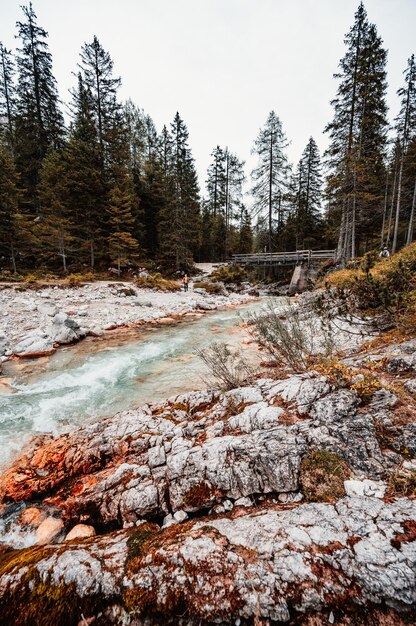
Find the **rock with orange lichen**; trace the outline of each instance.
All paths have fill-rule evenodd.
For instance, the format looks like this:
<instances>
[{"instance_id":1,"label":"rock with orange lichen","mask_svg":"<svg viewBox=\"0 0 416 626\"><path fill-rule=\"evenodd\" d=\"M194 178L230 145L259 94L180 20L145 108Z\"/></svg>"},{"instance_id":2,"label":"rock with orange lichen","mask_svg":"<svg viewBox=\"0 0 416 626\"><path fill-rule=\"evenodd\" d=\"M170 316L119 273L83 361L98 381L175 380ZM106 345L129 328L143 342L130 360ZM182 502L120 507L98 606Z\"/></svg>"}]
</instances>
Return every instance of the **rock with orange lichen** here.
<instances>
[{"instance_id":1,"label":"rock with orange lichen","mask_svg":"<svg viewBox=\"0 0 416 626\"><path fill-rule=\"evenodd\" d=\"M276 505L262 510L240 510L234 515L196 520L162 530L151 524L143 524L136 528L54 546L37 547L4 556L0 564L0 612L3 626L19 626L49 624L74 626L93 617L97 624L127 624L141 626L168 624L195 626L202 624L231 624L302 623L313 616L326 622L330 610L334 615L371 616L372 612L396 611L397 624L411 623L416 614L416 536L406 530L416 523L416 502L403 499L388 503L370 499L347 497L335 504L302 504L288 508Z\"/></svg>"},{"instance_id":2,"label":"rock with orange lichen","mask_svg":"<svg viewBox=\"0 0 416 626\"><path fill-rule=\"evenodd\" d=\"M294 493L301 489L300 470L302 459L312 450L321 449L333 452L345 461L351 470L360 476L374 480L385 479L387 468L400 464L404 458L392 449L383 450L379 426L384 417L380 409L380 391L362 408L357 393L348 389L336 389L322 376L304 374L291 376L284 380L259 379L254 384L227 392L196 392L180 396L173 400L128 411L91 423L54 439L35 440L2 476L0 491L4 502L27 502L40 501L61 511L65 524L71 526L78 523L128 525L144 519L162 518L181 509L189 513L206 510L225 501L260 495ZM402 424L395 432L397 449L407 444L412 451L410 424ZM389 400L390 411L394 410L400 400L390 393Z\"/></svg>"},{"instance_id":3,"label":"rock with orange lichen","mask_svg":"<svg viewBox=\"0 0 416 626\"><path fill-rule=\"evenodd\" d=\"M317 626L328 621L344 626L378 625L415 623L416 615L416 514L415 427L416 401L400 387L379 385L363 398L353 386L336 386L330 376L309 373L289 376L285 380L263 379L225 393L210 391L192 393L93 422L56 438L38 436L3 474L0 487L0 533L6 546L0 554L0 624L7 626L76 626L80 624L142 626L169 624L178 626L303 624ZM36 537L34 530L40 515L47 516L36 531L53 524L52 534Z\"/></svg>"}]
</instances>

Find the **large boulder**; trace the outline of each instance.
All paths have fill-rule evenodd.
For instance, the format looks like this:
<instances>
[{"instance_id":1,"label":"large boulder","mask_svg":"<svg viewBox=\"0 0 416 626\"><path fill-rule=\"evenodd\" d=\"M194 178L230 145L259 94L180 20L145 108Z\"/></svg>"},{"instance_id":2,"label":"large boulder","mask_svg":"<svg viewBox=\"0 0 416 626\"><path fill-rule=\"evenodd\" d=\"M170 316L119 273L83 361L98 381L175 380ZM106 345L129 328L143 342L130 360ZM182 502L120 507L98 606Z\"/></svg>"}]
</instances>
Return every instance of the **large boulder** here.
<instances>
[{"instance_id":1,"label":"large boulder","mask_svg":"<svg viewBox=\"0 0 416 626\"><path fill-rule=\"evenodd\" d=\"M14 354L19 357L33 357L46 356L52 354L55 350L53 339L44 332L37 330L29 333L22 338L12 349Z\"/></svg>"},{"instance_id":2,"label":"large boulder","mask_svg":"<svg viewBox=\"0 0 416 626\"><path fill-rule=\"evenodd\" d=\"M337 505L325 504L275 505L266 509L240 508L235 512L168 526L162 530L153 524L140 524L137 528L85 539L77 538L63 544L23 550L20 557L6 558L2 564L0 582L0 610L4 626L15 624L15 617L30 609L35 616L44 609L47 590L52 590L54 601L48 604L48 623L57 625L100 622L107 625L126 623L142 626L163 624L197 626L202 623L238 624L243 623L298 623L317 624L327 623L348 624L411 624L416 613L416 546L414 530L416 523L416 502L404 499L388 503L363 497L341 499Z\"/></svg>"}]
</instances>

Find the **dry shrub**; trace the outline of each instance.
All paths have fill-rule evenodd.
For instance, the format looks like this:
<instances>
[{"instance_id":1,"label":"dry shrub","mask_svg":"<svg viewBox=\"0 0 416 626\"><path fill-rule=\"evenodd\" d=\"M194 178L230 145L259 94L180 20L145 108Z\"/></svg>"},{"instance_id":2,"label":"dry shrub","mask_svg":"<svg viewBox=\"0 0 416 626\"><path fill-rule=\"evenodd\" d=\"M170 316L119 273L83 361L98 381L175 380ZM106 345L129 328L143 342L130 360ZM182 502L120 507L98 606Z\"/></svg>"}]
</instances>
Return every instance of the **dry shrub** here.
<instances>
[{"instance_id":1,"label":"dry shrub","mask_svg":"<svg viewBox=\"0 0 416 626\"><path fill-rule=\"evenodd\" d=\"M265 313L258 314L253 317L253 334L257 341L267 349L273 360L296 372L306 371L309 367L312 357L321 356L329 356L334 349L330 327L322 323L315 313L306 307L302 308L290 306L274 308L271 305Z\"/></svg>"},{"instance_id":2,"label":"dry shrub","mask_svg":"<svg viewBox=\"0 0 416 626\"><path fill-rule=\"evenodd\" d=\"M411 326L416 318L416 243L402 249L388 259L380 259L372 253L365 255L357 267L338 271L333 273L326 277L324 285L327 289L327 297L338 304L338 312L345 312L358 311L373 315L387 314L391 322L396 325Z\"/></svg>"},{"instance_id":3,"label":"dry shrub","mask_svg":"<svg viewBox=\"0 0 416 626\"><path fill-rule=\"evenodd\" d=\"M215 386L219 385L223 388L227 390L239 387L253 380L257 374L255 368L246 361L240 352L236 350L231 350L227 344L220 342L214 342L207 347L198 351L197 354L207 367L213 377Z\"/></svg>"},{"instance_id":4,"label":"dry shrub","mask_svg":"<svg viewBox=\"0 0 416 626\"><path fill-rule=\"evenodd\" d=\"M155 289L161 291L165 291L172 292L180 290L181 288L180 284L177 281L164 278L160 273L154 273L147 276L140 276L135 279L135 283L138 288L144 288Z\"/></svg>"},{"instance_id":5,"label":"dry shrub","mask_svg":"<svg viewBox=\"0 0 416 626\"><path fill-rule=\"evenodd\" d=\"M311 452L303 459L300 469L300 480L302 493L307 501L322 502L331 502L337 500L345 495L344 480L348 479L351 473L347 463L336 453L325 450L316 450Z\"/></svg>"},{"instance_id":6,"label":"dry shrub","mask_svg":"<svg viewBox=\"0 0 416 626\"><path fill-rule=\"evenodd\" d=\"M221 294L223 293L223 289L222 285L218 283L214 283L207 281L196 281L198 282L194 282L194 288L200 288L204 289L210 294Z\"/></svg>"},{"instance_id":7,"label":"dry shrub","mask_svg":"<svg viewBox=\"0 0 416 626\"><path fill-rule=\"evenodd\" d=\"M391 472L389 476L388 483L387 496L392 497L405 497L416 496L416 471L408 470L402 468L398 468Z\"/></svg>"},{"instance_id":8,"label":"dry shrub","mask_svg":"<svg viewBox=\"0 0 416 626\"><path fill-rule=\"evenodd\" d=\"M69 274L66 280L66 284L70 287L79 287L82 285L82 281L79 275L77 274Z\"/></svg>"},{"instance_id":9,"label":"dry shrub","mask_svg":"<svg viewBox=\"0 0 416 626\"><path fill-rule=\"evenodd\" d=\"M210 280L217 282L221 282L225 284L229 284L233 283L237 285L246 280L248 276L247 270L243 267L239 265L235 264L227 264L216 269L210 276Z\"/></svg>"},{"instance_id":10,"label":"dry shrub","mask_svg":"<svg viewBox=\"0 0 416 626\"><path fill-rule=\"evenodd\" d=\"M332 358L323 360L319 363L314 365L313 369L327 378L332 384L338 388L346 388L356 392L359 397L364 401L368 401L376 391L383 388L377 377L365 370L351 368L336 359Z\"/></svg>"}]
</instances>

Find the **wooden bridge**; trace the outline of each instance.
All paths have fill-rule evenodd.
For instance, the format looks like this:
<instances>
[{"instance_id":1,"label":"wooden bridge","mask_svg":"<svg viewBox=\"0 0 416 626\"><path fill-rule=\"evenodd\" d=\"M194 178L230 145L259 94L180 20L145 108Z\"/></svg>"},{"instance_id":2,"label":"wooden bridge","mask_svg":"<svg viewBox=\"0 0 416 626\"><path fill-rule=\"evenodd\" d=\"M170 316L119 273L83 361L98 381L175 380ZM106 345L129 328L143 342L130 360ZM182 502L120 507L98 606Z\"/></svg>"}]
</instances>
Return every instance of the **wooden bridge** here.
<instances>
[{"instance_id":1,"label":"wooden bridge","mask_svg":"<svg viewBox=\"0 0 416 626\"><path fill-rule=\"evenodd\" d=\"M335 261L336 257L336 250L299 250L288 252L278 252L251 254L241 254L233 255L232 259L234 263L245 265L270 266L285 266L305 264L309 267L311 264L320 263L331 260Z\"/></svg>"}]
</instances>

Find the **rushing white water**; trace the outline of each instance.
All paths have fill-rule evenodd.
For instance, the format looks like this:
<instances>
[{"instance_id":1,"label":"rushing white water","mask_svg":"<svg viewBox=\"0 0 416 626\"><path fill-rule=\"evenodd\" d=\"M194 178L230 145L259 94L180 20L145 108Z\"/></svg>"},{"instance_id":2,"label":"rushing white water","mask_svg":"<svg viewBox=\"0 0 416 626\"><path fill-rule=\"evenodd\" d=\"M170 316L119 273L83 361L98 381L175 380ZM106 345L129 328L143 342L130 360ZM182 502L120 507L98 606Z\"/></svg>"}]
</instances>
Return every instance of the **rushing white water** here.
<instances>
[{"instance_id":1,"label":"rushing white water","mask_svg":"<svg viewBox=\"0 0 416 626\"><path fill-rule=\"evenodd\" d=\"M185 391L202 387L205 368L194 352L213 341L224 341L234 346L241 342L241 333L233 331L241 322L241 318L263 306L257 302L236 309L217 312L196 320L151 332L142 332L126 344L109 346L104 343L102 348L86 354L84 344L59 350L44 367L35 367L35 372L27 375L18 370L14 373L12 364L7 373L13 377L12 382L13 392L0 394L0 465L8 460L32 434L49 432L55 434L67 430L89 418L107 415L148 402L154 402Z\"/></svg>"}]
</instances>

